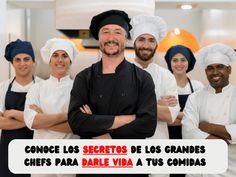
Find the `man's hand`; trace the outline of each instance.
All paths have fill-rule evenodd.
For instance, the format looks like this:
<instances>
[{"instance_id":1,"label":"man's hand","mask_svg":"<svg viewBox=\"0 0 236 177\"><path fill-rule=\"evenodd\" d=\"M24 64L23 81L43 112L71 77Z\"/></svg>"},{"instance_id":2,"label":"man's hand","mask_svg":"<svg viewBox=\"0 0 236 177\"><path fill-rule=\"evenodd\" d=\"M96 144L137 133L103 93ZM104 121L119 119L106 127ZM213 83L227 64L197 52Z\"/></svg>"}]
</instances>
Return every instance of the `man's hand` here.
<instances>
[{"instance_id":1,"label":"man's hand","mask_svg":"<svg viewBox=\"0 0 236 177\"><path fill-rule=\"evenodd\" d=\"M8 110L7 110L3 113L3 117L8 118L14 119L12 118L14 118L16 114L16 110L12 109Z\"/></svg>"},{"instance_id":2,"label":"man's hand","mask_svg":"<svg viewBox=\"0 0 236 177\"><path fill-rule=\"evenodd\" d=\"M43 113L42 109L36 105L34 104L33 104L29 106L30 108L31 109L37 112L38 113Z\"/></svg>"},{"instance_id":3,"label":"man's hand","mask_svg":"<svg viewBox=\"0 0 236 177\"><path fill-rule=\"evenodd\" d=\"M136 115L118 115L120 116L115 116L115 117L114 121L112 125L109 129L110 130L119 128L125 125L130 123L136 119Z\"/></svg>"},{"instance_id":4,"label":"man's hand","mask_svg":"<svg viewBox=\"0 0 236 177\"><path fill-rule=\"evenodd\" d=\"M92 138L94 139L112 139L109 133L95 137Z\"/></svg>"},{"instance_id":5,"label":"man's hand","mask_svg":"<svg viewBox=\"0 0 236 177\"><path fill-rule=\"evenodd\" d=\"M91 116L92 112L90 108L86 103L85 105L84 105L81 107L80 108L81 112L88 114L90 114Z\"/></svg>"},{"instance_id":6,"label":"man's hand","mask_svg":"<svg viewBox=\"0 0 236 177\"><path fill-rule=\"evenodd\" d=\"M158 100L158 105L164 106L168 106L173 107L177 105L177 100L175 96L168 95L170 96L165 96L160 99L162 100Z\"/></svg>"},{"instance_id":7,"label":"man's hand","mask_svg":"<svg viewBox=\"0 0 236 177\"><path fill-rule=\"evenodd\" d=\"M212 135L210 135L205 139L220 139L224 140L229 146L230 142L226 139L224 139L220 137Z\"/></svg>"}]
</instances>

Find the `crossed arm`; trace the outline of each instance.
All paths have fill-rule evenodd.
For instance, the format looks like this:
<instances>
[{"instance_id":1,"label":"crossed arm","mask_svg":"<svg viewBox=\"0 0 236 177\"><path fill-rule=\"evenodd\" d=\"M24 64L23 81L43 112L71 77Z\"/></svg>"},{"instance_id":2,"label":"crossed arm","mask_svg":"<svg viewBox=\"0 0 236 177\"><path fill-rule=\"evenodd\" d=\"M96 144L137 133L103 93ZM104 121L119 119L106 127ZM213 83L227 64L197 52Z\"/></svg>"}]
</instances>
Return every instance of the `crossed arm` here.
<instances>
[{"instance_id":1,"label":"crossed arm","mask_svg":"<svg viewBox=\"0 0 236 177\"><path fill-rule=\"evenodd\" d=\"M114 138L120 137L131 138L144 138L152 136L154 134L156 126L156 99L154 91L154 85L150 75L146 74L141 87L136 105L135 112L131 114L120 115L120 114L115 115L107 114L102 115L93 113L93 114L84 113L83 111L78 109L82 106L89 103L88 99L90 94L89 90L89 77L87 77L89 71L85 70L76 76L73 87L71 92L68 121L74 133L86 138L96 137L108 133Z\"/></svg>"},{"instance_id":2,"label":"crossed arm","mask_svg":"<svg viewBox=\"0 0 236 177\"><path fill-rule=\"evenodd\" d=\"M158 110L157 114L158 120L163 121L169 123L173 123L173 121L170 109L168 108L171 107L175 107L177 104L177 100L175 96L169 95L170 96L166 96L162 97L162 99L158 101L157 106L157 110Z\"/></svg>"},{"instance_id":3,"label":"crossed arm","mask_svg":"<svg viewBox=\"0 0 236 177\"><path fill-rule=\"evenodd\" d=\"M11 130L18 129L22 128L26 126L24 122L23 115L23 111L20 111L15 109L5 110L5 100L4 102L6 95L7 90L9 83L9 81L5 81L0 83L0 129L5 130Z\"/></svg>"},{"instance_id":4,"label":"crossed arm","mask_svg":"<svg viewBox=\"0 0 236 177\"><path fill-rule=\"evenodd\" d=\"M125 125L128 124L134 120L135 120L136 116L134 115L121 115L119 116L115 116L115 117L114 121L112 125L108 130L116 129ZM92 115L92 112L89 106L87 104L80 107L81 112ZM112 139L112 138L109 133L107 133L100 136L94 137L92 138L94 139Z\"/></svg>"},{"instance_id":5,"label":"crossed arm","mask_svg":"<svg viewBox=\"0 0 236 177\"><path fill-rule=\"evenodd\" d=\"M36 112L38 112L37 113L34 118L32 126L33 129L48 129L50 130L62 132L69 133L71 132L71 130L68 124L67 119L67 113L65 112L66 113L49 114L43 113L43 112L39 106L33 104L28 106L30 107L29 108Z\"/></svg>"},{"instance_id":6,"label":"crossed arm","mask_svg":"<svg viewBox=\"0 0 236 177\"><path fill-rule=\"evenodd\" d=\"M67 112L66 112L51 114L44 113L40 106L40 99L39 95L40 91L40 85L36 84L31 87L26 96L26 100L24 114L24 119L26 124L29 128L36 129L47 129L55 131L63 132L68 133L72 131L69 127L67 120Z\"/></svg>"},{"instance_id":7,"label":"crossed arm","mask_svg":"<svg viewBox=\"0 0 236 177\"><path fill-rule=\"evenodd\" d=\"M14 109L10 109L12 110L7 110L3 112L0 112L0 129L7 130L12 130L22 128L26 126L23 119L23 111L19 111Z\"/></svg>"},{"instance_id":8,"label":"crossed arm","mask_svg":"<svg viewBox=\"0 0 236 177\"><path fill-rule=\"evenodd\" d=\"M226 130L226 125L222 125L218 124L210 123L206 121L208 119L203 119L202 114L200 114L200 106L202 103L198 99L203 97L202 96L197 94L198 93L193 93L193 94L189 96L186 106L184 110L183 126L182 133L183 131L183 136L184 138L203 139L220 139L224 140L228 143L232 138L230 134L231 133Z\"/></svg>"},{"instance_id":9,"label":"crossed arm","mask_svg":"<svg viewBox=\"0 0 236 177\"><path fill-rule=\"evenodd\" d=\"M229 140L231 140L231 136L230 135L227 131L224 125L222 125L210 123L204 121L199 123L199 129L209 134L211 134L206 138L209 139L213 139L218 138L222 139L226 141Z\"/></svg>"}]
</instances>

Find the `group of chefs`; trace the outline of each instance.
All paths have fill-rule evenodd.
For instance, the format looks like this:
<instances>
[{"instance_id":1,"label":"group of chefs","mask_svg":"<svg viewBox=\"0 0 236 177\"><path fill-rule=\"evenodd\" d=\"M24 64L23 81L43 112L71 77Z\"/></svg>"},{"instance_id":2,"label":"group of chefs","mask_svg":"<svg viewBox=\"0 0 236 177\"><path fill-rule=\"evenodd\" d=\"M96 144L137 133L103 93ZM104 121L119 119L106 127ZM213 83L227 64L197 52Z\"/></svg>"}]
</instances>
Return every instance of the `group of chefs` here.
<instances>
[{"instance_id":1,"label":"group of chefs","mask_svg":"<svg viewBox=\"0 0 236 177\"><path fill-rule=\"evenodd\" d=\"M160 139L223 139L228 145L228 170L222 174L187 174L188 177L236 177L236 108L236 88L228 82L231 71L230 61L236 60L236 52L229 46L219 43L207 46L199 50L195 57L188 47L181 45L172 46L166 53L165 58L168 70L153 62L160 41L166 36L167 24L163 19L157 16L139 15L130 19L126 12L119 10L108 10L93 17L89 28L92 36L98 40L102 58L96 63L78 73L73 81L70 77L69 70L78 54L75 44L69 40L54 38L47 41L40 51L43 61L50 66L50 77L46 80L42 80L33 74L35 59L33 48L29 41L23 41L19 39L8 44L5 49L5 57L12 65L15 71L14 77L0 83L0 128L2 132L0 140L0 177L84 177L131 177L166 177L185 176L185 174L81 174L74 175L70 174L13 174L8 168L8 145L12 139L66 139L70 138L93 139L143 139L147 138ZM187 73L194 69L196 59L200 62L205 71L209 84L205 87L201 82L188 78ZM132 39L135 53L134 62L130 63L125 59L124 52L128 38Z\"/></svg>"}]
</instances>

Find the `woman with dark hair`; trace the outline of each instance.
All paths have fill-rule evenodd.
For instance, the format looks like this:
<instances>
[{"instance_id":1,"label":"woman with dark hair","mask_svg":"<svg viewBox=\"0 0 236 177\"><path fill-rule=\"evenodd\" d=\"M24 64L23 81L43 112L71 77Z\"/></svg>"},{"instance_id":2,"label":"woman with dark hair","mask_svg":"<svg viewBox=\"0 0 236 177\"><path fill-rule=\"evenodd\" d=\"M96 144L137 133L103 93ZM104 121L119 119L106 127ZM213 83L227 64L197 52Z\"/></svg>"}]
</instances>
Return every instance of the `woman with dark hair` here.
<instances>
[{"instance_id":1,"label":"woman with dark hair","mask_svg":"<svg viewBox=\"0 0 236 177\"><path fill-rule=\"evenodd\" d=\"M195 64L196 60L192 52L189 48L182 45L177 45L170 48L169 48L165 56L165 59L167 63L168 69L172 72L175 77L177 83L178 89L178 94L179 102L181 109L175 122L168 126L170 139L182 139L181 126L181 122L183 115L183 110L188 97L190 94L202 88L203 88L203 84L200 82L196 80L189 79L187 75L187 73L193 69Z\"/></svg>"},{"instance_id":2,"label":"woman with dark hair","mask_svg":"<svg viewBox=\"0 0 236 177\"><path fill-rule=\"evenodd\" d=\"M183 116L183 110L185 106L188 96L192 93L202 88L203 88L203 84L200 82L196 80L189 79L187 75L187 73L193 69L195 64L196 60L192 52L189 48L182 45L177 45L170 48L169 48L165 56L165 59L167 63L168 69L172 72L175 77L177 83L178 89L178 98L181 109L174 123L168 125L169 135L170 139L182 139L182 130L181 123ZM182 174L171 174L170 176L172 177L177 176L186 176Z\"/></svg>"}]
</instances>

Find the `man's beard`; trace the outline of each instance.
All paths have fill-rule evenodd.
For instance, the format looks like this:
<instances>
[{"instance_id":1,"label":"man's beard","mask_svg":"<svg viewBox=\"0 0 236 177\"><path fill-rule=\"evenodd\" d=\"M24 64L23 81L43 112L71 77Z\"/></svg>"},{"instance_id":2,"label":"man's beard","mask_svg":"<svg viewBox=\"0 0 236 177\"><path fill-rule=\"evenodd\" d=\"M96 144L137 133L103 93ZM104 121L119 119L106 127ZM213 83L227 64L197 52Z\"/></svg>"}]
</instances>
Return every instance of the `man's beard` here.
<instances>
[{"instance_id":1,"label":"man's beard","mask_svg":"<svg viewBox=\"0 0 236 177\"><path fill-rule=\"evenodd\" d=\"M111 57L116 56L125 50L125 49L124 45L123 47L119 47L119 43L115 41L109 41L105 42L103 46L105 47L100 47L100 49L102 52L103 53L108 56ZM112 52L112 53L106 50L106 45L110 45L108 44L113 44L114 46L114 44L118 47L117 50Z\"/></svg>"},{"instance_id":2,"label":"man's beard","mask_svg":"<svg viewBox=\"0 0 236 177\"><path fill-rule=\"evenodd\" d=\"M154 48L156 49L146 48L137 48L135 45L134 47L136 56L141 60L144 61L148 61L152 59L155 53L157 47ZM141 51L144 50L150 51L150 53L148 54L142 54Z\"/></svg>"}]
</instances>

